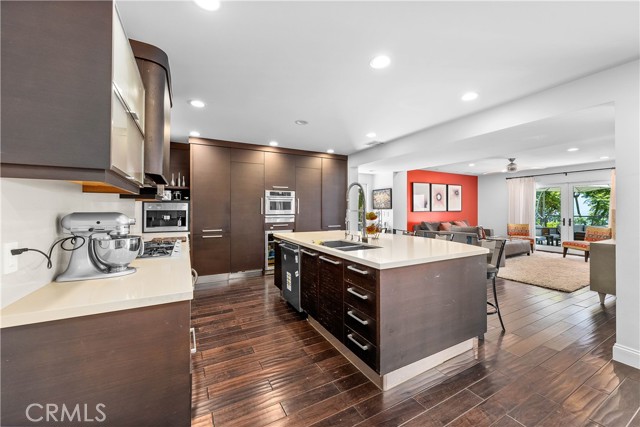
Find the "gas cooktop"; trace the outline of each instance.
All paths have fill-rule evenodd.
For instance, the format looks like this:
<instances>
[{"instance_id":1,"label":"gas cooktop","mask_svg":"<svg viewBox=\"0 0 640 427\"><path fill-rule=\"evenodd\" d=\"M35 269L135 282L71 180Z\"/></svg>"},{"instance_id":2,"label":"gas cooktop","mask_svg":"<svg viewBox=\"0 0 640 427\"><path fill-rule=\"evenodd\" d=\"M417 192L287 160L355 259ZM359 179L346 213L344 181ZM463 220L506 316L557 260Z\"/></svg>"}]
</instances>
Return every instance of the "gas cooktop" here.
<instances>
[{"instance_id":1,"label":"gas cooktop","mask_svg":"<svg viewBox=\"0 0 640 427\"><path fill-rule=\"evenodd\" d=\"M178 254L180 250L181 242L179 239L170 238L164 239L156 238L152 240L144 243L144 250L143 254L138 257L141 258L147 258L164 257L173 256Z\"/></svg>"}]
</instances>

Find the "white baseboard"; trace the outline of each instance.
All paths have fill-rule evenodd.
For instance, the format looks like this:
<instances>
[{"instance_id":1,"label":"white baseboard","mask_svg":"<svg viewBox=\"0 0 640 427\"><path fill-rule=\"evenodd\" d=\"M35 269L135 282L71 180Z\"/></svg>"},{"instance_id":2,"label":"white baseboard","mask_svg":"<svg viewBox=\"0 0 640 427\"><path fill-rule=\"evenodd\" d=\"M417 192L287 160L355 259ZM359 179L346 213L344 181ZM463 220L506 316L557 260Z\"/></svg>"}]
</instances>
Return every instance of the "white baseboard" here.
<instances>
[{"instance_id":1,"label":"white baseboard","mask_svg":"<svg viewBox=\"0 0 640 427\"><path fill-rule=\"evenodd\" d=\"M633 367L640 370L640 350L631 348L617 343L613 347L613 360Z\"/></svg>"}]
</instances>

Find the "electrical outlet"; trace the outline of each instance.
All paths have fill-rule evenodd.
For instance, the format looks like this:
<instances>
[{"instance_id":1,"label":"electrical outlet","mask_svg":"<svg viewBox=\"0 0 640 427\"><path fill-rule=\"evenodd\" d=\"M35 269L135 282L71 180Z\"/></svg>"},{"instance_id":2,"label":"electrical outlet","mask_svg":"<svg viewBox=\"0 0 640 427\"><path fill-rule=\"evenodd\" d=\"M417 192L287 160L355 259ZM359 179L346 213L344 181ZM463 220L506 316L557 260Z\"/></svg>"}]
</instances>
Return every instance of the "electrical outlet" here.
<instances>
[{"instance_id":1,"label":"electrical outlet","mask_svg":"<svg viewBox=\"0 0 640 427\"><path fill-rule=\"evenodd\" d=\"M9 274L18 271L18 256L11 255L11 249L19 249L18 242L13 242L9 243L5 243L3 249L3 274Z\"/></svg>"}]
</instances>

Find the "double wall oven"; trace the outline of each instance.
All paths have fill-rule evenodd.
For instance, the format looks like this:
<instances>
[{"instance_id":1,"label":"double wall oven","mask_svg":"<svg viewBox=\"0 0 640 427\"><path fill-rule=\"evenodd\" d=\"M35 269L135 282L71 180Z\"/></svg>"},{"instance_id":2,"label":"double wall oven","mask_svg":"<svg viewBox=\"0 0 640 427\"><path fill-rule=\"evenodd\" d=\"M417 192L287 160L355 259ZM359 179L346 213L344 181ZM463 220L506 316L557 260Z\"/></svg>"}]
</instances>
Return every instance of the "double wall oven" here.
<instances>
[{"instance_id":1,"label":"double wall oven","mask_svg":"<svg viewBox=\"0 0 640 427\"><path fill-rule=\"evenodd\" d=\"M275 258L275 244L273 233L284 233L294 231L296 207L295 191L266 190L264 202L265 234L265 263L264 268L265 272L270 272L274 270Z\"/></svg>"}]
</instances>

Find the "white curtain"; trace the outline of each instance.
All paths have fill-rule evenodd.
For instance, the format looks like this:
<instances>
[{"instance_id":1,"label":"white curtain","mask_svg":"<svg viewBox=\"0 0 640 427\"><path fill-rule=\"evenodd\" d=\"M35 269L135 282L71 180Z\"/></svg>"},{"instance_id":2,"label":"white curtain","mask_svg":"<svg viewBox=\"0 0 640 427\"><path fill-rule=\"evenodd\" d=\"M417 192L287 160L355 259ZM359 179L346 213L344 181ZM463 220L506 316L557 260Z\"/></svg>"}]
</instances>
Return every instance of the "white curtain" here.
<instances>
[{"instance_id":1,"label":"white curtain","mask_svg":"<svg viewBox=\"0 0 640 427\"><path fill-rule=\"evenodd\" d=\"M507 180L509 199L509 203L508 222L516 224L528 224L530 236L535 236L535 195L536 193L535 180L532 176L527 178L515 178Z\"/></svg>"},{"instance_id":2,"label":"white curtain","mask_svg":"<svg viewBox=\"0 0 640 427\"><path fill-rule=\"evenodd\" d=\"M609 217L609 226L612 231L612 239L616 239L616 223L615 219L616 213L616 170L612 168L611 175L610 200Z\"/></svg>"}]
</instances>

